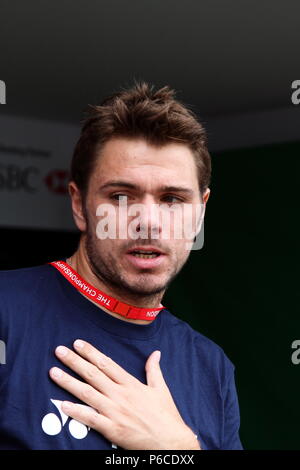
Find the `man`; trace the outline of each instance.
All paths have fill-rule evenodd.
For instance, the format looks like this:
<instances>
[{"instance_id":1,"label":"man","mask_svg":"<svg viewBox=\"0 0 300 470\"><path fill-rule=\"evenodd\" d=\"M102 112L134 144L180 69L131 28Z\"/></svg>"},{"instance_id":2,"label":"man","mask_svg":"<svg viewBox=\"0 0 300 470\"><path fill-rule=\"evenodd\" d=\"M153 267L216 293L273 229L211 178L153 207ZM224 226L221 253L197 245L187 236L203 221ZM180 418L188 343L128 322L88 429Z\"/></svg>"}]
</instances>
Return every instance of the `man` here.
<instances>
[{"instance_id":1,"label":"man","mask_svg":"<svg viewBox=\"0 0 300 470\"><path fill-rule=\"evenodd\" d=\"M0 446L4 448L59 449L111 449L117 447L125 449L242 449L239 434L239 411L234 379L234 367L221 348L170 313L161 303L166 288L188 259L194 238L200 230L201 220L197 208L205 209L209 194L211 164L206 145L205 131L192 112L174 98L174 92L168 86L156 91L143 81L109 97L99 106L93 106L85 122L73 156L69 189L74 219L81 234L78 250L70 257L37 267L1 272L0 292L1 338L7 345L6 364L1 366ZM193 230L178 237L174 231L187 223ZM142 208L136 218L136 207Z\"/></svg>"}]
</instances>

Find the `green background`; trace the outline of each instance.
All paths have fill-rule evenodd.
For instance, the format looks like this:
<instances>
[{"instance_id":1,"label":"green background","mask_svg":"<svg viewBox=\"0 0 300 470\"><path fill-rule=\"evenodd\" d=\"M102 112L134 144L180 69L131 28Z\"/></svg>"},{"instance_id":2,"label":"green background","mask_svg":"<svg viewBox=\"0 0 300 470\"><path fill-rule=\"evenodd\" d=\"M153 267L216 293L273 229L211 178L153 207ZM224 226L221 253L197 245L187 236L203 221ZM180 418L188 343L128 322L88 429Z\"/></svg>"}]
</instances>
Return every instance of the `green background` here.
<instances>
[{"instance_id":1,"label":"green background","mask_svg":"<svg viewBox=\"0 0 300 470\"><path fill-rule=\"evenodd\" d=\"M300 423L300 367L291 363L291 341L300 338L299 303L299 207L300 143L290 143L279 145L223 152L212 155L213 176L210 187L211 193L206 209L204 231L204 245L201 250L193 251L185 267L170 287L163 303L175 314L189 323L196 329L220 345L236 367L236 379L241 415L241 439L245 449L300 449L299 427Z\"/></svg>"}]
</instances>

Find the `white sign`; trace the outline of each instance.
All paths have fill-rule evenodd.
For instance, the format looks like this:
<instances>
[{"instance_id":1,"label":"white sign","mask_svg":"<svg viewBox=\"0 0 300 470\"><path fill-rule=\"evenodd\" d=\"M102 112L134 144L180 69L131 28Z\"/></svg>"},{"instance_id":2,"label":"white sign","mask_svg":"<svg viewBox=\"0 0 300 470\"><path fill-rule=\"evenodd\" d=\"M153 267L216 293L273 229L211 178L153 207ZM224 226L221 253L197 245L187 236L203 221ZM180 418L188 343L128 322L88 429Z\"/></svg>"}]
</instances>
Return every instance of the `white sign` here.
<instances>
[{"instance_id":1,"label":"white sign","mask_svg":"<svg viewBox=\"0 0 300 470\"><path fill-rule=\"evenodd\" d=\"M67 190L70 164L74 147L79 137L80 129L74 126L48 121L31 120L5 116L0 116L0 225L5 227L35 228L61 230L76 230L72 216L70 200Z\"/></svg>"}]
</instances>

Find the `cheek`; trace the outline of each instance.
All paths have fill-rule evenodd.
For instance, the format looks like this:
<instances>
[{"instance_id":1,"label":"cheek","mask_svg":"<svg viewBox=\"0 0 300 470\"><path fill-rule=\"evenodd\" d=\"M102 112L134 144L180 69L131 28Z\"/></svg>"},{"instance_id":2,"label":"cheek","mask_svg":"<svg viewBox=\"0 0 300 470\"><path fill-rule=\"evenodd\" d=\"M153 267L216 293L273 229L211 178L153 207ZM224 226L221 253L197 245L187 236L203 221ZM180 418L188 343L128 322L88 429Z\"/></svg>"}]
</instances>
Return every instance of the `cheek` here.
<instances>
[{"instance_id":1,"label":"cheek","mask_svg":"<svg viewBox=\"0 0 300 470\"><path fill-rule=\"evenodd\" d=\"M184 207L183 216L183 237L187 240L193 240L193 239L195 235L200 218L202 209L200 204L196 204L192 205L187 205Z\"/></svg>"},{"instance_id":2,"label":"cheek","mask_svg":"<svg viewBox=\"0 0 300 470\"><path fill-rule=\"evenodd\" d=\"M165 237L168 237L176 242L179 240L191 240L194 238L197 226L197 221L199 217L198 213L198 209L195 205L189 204L181 206L175 211L168 214L163 214L161 219L162 223L162 231Z\"/></svg>"},{"instance_id":3,"label":"cheek","mask_svg":"<svg viewBox=\"0 0 300 470\"><path fill-rule=\"evenodd\" d=\"M174 260L179 266L184 262L185 262L189 255L190 251L188 241L184 239L180 239L182 240L176 240L176 242L174 252Z\"/></svg>"},{"instance_id":4,"label":"cheek","mask_svg":"<svg viewBox=\"0 0 300 470\"><path fill-rule=\"evenodd\" d=\"M89 229L94 229L94 233L95 233L95 229L99 218L96 214L97 214L97 209L98 205L93 201L89 198L86 203L85 208L85 214Z\"/></svg>"},{"instance_id":5,"label":"cheek","mask_svg":"<svg viewBox=\"0 0 300 470\"><path fill-rule=\"evenodd\" d=\"M127 212L126 210L117 210L116 213L116 232L118 237L123 240L128 238L128 234L130 233L130 226L133 230L136 228L137 222L135 224L136 218L134 217L130 217Z\"/></svg>"}]
</instances>

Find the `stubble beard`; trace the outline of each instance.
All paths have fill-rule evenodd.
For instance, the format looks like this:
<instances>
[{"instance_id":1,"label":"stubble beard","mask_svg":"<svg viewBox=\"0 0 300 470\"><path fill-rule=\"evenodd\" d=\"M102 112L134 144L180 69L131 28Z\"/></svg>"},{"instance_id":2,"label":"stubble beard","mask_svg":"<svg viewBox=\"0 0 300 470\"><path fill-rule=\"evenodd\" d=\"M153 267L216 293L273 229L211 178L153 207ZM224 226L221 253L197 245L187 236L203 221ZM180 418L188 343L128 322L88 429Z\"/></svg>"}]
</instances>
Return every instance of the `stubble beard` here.
<instances>
[{"instance_id":1,"label":"stubble beard","mask_svg":"<svg viewBox=\"0 0 300 470\"><path fill-rule=\"evenodd\" d=\"M138 277L137 281L131 283L122 273L122 268L118 266L113 256L107 253L103 256L100 250L96 249L98 239L94 237L93 233L88 226L85 235L85 249L92 271L104 284L109 286L120 295L124 294L128 295L128 294L135 298L141 299L141 297L148 298L149 300L157 297L161 297L164 292L172 281L176 276L179 270L176 270L176 267L171 271L166 282L162 285L154 285L149 279L150 275L141 273Z\"/></svg>"}]
</instances>

